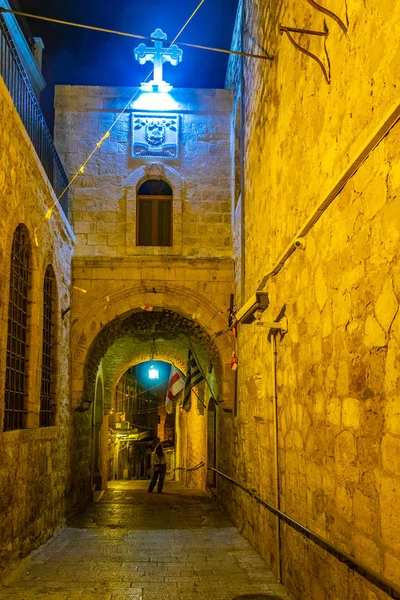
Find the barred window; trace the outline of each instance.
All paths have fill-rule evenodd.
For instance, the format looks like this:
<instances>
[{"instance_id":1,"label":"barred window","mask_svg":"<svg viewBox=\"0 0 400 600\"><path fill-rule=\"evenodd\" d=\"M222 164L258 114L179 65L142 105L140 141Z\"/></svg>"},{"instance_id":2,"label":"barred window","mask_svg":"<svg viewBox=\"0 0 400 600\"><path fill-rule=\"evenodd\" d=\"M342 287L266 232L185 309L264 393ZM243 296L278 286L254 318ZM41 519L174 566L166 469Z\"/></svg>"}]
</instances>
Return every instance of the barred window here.
<instances>
[{"instance_id":1,"label":"barred window","mask_svg":"<svg viewBox=\"0 0 400 600\"><path fill-rule=\"evenodd\" d=\"M44 281L43 296L43 327L42 358L41 381L40 408L40 427L43 427L55 425L55 414L56 410L55 393L55 344L56 340L55 303L56 285L54 271L50 264L46 270Z\"/></svg>"},{"instance_id":2,"label":"barred window","mask_svg":"<svg viewBox=\"0 0 400 600\"><path fill-rule=\"evenodd\" d=\"M137 246L172 246L172 190L168 183L161 180L148 180L143 183L138 190L137 207Z\"/></svg>"},{"instance_id":3,"label":"barred window","mask_svg":"<svg viewBox=\"0 0 400 600\"><path fill-rule=\"evenodd\" d=\"M29 235L27 230L23 225L19 225L14 233L12 246L10 276L6 365L5 398L4 432L26 427L28 358L29 312L30 282L31 277L30 268L30 254Z\"/></svg>"}]
</instances>

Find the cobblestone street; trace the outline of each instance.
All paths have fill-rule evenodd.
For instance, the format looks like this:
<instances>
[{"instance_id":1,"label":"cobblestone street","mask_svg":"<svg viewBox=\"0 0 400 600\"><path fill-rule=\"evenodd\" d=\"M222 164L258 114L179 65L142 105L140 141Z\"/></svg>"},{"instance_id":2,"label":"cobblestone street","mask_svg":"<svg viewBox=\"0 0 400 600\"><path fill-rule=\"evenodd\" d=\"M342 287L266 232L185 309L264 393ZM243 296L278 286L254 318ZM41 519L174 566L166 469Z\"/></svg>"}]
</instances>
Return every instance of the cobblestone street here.
<instances>
[{"instance_id":1,"label":"cobblestone street","mask_svg":"<svg viewBox=\"0 0 400 600\"><path fill-rule=\"evenodd\" d=\"M275 583L275 578L264 562L226 517L209 496L188 490L178 483L167 483L162 494L147 494L147 481L135 482L113 482L98 503L94 503L47 544L23 561L0 589L0 600L29 600L45 598L55 600L232 600L237 597L250 598L277 598L288 599L283 587Z\"/></svg>"}]
</instances>

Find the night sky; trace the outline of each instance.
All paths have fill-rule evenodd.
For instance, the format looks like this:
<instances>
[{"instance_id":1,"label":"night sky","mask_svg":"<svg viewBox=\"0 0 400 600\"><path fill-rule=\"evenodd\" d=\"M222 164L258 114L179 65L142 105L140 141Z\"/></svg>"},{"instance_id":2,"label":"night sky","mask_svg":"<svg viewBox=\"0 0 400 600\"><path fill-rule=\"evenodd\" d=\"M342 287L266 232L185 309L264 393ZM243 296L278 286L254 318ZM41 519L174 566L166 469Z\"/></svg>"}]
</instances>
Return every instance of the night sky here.
<instances>
[{"instance_id":1,"label":"night sky","mask_svg":"<svg viewBox=\"0 0 400 600\"><path fill-rule=\"evenodd\" d=\"M42 71L49 87L42 93L41 102L47 119L51 122L54 84L116 86L135 86L140 84L151 70L150 62L141 67L134 59L133 50L141 41L128 38L27 19L28 24L34 36L41 36L45 45ZM57 0L18 0L22 11L54 18L148 36L158 27L167 33L169 40L173 38L196 7L200 0ZM232 35L238 0L206 0L180 37L182 41L229 49ZM224 86L227 55L195 49L183 48L183 62L176 67L166 65L164 78L176 87L220 88Z\"/></svg>"}]
</instances>

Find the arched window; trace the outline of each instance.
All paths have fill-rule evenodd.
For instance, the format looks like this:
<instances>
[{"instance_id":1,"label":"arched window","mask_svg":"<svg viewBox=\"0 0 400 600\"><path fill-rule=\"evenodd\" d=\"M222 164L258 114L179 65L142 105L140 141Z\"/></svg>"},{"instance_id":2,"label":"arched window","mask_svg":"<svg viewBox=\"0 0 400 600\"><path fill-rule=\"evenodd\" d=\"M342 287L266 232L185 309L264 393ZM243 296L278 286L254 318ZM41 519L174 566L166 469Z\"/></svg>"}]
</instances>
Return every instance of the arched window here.
<instances>
[{"instance_id":1,"label":"arched window","mask_svg":"<svg viewBox=\"0 0 400 600\"><path fill-rule=\"evenodd\" d=\"M137 246L172 246L172 189L167 183L161 180L148 180L143 183L138 190L137 205Z\"/></svg>"},{"instance_id":2,"label":"arched window","mask_svg":"<svg viewBox=\"0 0 400 600\"><path fill-rule=\"evenodd\" d=\"M53 267L48 265L45 275L43 293L43 310L42 353L41 384L40 403L40 426L43 427L55 425L55 414L56 410L55 391L55 365L56 359L55 355L56 337L55 302L56 302L56 284Z\"/></svg>"},{"instance_id":3,"label":"arched window","mask_svg":"<svg viewBox=\"0 0 400 600\"><path fill-rule=\"evenodd\" d=\"M19 225L14 233L12 246L10 276L6 365L5 398L4 431L19 429L26 427L26 409L28 362L28 332L30 285L31 274L30 269L30 254L29 235L27 230L23 225Z\"/></svg>"}]
</instances>

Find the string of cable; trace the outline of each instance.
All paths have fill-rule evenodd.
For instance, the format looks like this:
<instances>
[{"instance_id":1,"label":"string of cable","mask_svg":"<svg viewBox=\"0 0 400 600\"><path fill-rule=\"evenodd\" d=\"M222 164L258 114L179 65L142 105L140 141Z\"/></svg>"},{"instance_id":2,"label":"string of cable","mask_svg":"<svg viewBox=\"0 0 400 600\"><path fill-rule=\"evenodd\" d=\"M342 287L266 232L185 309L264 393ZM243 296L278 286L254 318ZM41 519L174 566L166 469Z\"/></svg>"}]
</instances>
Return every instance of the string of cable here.
<instances>
[{"instance_id":1,"label":"string of cable","mask_svg":"<svg viewBox=\"0 0 400 600\"><path fill-rule=\"evenodd\" d=\"M142 411L135 411L132 413L136 416L137 415L148 414L156 412L158 412L159 408L158 405L157 407L150 409L149 409Z\"/></svg>"},{"instance_id":2,"label":"string of cable","mask_svg":"<svg viewBox=\"0 0 400 600\"><path fill-rule=\"evenodd\" d=\"M156 388L164 384L168 381L169 381L169 377L160 381L156 384L134 395L132 395L128 392L118 392L117 390L117 393L121 393L125 395L125 397L129 397L129 399L133 399L138 397L150 391L151 390Z\"/></svg>"},{"instance_id":3,"label":"string of cable","mask_svg":"<svg viewBox=\"0 0 400 600\"><path fill-rule=\"evenodd\" d=\"M98 27L72 22L56 19L19 11L4 8L0 6L0 12L9 13L19 16L35 19L57 24L90 30L105 33L126 37L138 39L147 41L152 39L150 37L121 31ZM231 50L215 47L207 46L185 42L180 42L181 47L182 46L225 54L233 55L272 61L273 57L270 56ZM197 12L203 2L202 1L193 13ZM186 24L178 34L175 39L179 36L186 26ZM175 42L173 41L171 45Z\"/></svg>"},{"instance_id":4,"label":"string of cable","mask_svg":"<svg viewBox=\"0 0 400 600\"><path fill-rule=\"evenodd\" d=\"M157 406L153 408L151 408L144 410L132 410L125 408L121 411L117 411L117 410L114 412L122 412L131 413L135 415L139 415L148 414L156 412L158 412L160 402L158 401L159 400L155 401L150 400L149 402L153 402L156 403L157 401ZM131 398L127 399L128 404L129 402ZM196 390L193 390L196 395L197 395L195 391ZM175 402L176 405L179 402ZM202 403L204 407L205 407L204 403Z\"/></svg>"}]
</instances>

